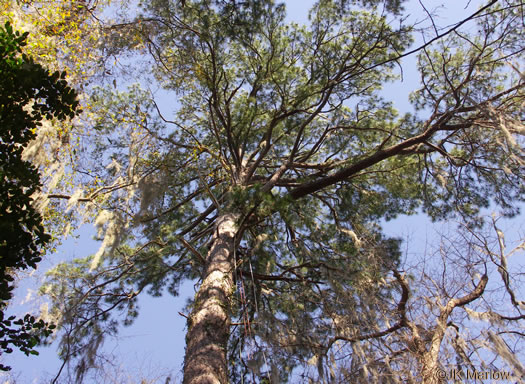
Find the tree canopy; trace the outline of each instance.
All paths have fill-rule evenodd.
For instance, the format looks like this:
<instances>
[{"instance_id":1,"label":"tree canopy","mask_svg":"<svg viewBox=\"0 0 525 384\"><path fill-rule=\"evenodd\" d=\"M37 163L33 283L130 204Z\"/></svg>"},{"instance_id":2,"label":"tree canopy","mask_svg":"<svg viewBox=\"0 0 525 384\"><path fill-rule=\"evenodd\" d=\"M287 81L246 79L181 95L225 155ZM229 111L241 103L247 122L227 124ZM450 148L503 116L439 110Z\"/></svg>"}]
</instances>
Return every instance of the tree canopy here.
<instances>
[{"instance_id":1,"label":"tree canopy","mask_svg":"<svg viewBox=\"0 0 525 384\"><path fill-rule=\"evenodd\" d=\"M286 5L270 1L138 1L134 7L116 7L113 16L100 23L100 55L117 59L103 61L108 78L86 88L84 125L92 131L74 166L77 184L49 191L48 197L69 212L77 206L77 221L92 217L103 245L93 256L57 266L42 289L54 303L53 314L64 330L61 354L66 361L77 359L77 381L96 363L95 356L104 336L118 331L118 309L126 313L124 324L137 317L136 297L143 292L177 295L181 281L197 278L201 289L188 307L188 325L184 383L286 382L299 372L315 381L325 380L339 353L366 356L365 349L353 349L358 341L373 341L384 346L388 336L412 329L407 318L392 325L392 318L380 315L387 310L403 313L407 300L398 240L382 235L380 221L421 210L434 219L460 217L471 229L482 225L479 212L492 204L508 216L516 215L523 196L523 76L517 64L523 52L519 1L490 1L448 30L434 30L432 37L415 49L411 48L416 27L405 23L400 1L318 1L312 7L307 25L286 22ZM398 77L397 71L408 54L417 54L420 85L410 97L418 113L401 115L380 92ZM420 353L411 372L427 380L439 363L439 355ZM479 265L468 276L476 287L485 280ZM380 372L363 370L363 378L376 381ZM162 105L147 84L162 88ZM392 371L409 348L389 362ZM308 368L314 360L320 369L310 376ZM124 89L123 84L138 76L139 82ZM444 336L436 332L438 349ZM170 114L162 113L169 99Z\"/></svg>"}]
</instances>

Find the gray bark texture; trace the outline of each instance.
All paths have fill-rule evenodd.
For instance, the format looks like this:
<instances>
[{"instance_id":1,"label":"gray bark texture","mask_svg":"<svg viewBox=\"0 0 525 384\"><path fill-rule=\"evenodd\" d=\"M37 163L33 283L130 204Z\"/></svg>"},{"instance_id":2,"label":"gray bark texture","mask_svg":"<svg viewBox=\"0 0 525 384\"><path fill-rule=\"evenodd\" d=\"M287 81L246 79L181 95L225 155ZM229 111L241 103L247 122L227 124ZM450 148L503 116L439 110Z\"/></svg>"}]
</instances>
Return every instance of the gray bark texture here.
<instances>
[{"instance_id":1,"label":"gray bark texture","mask_svg":"<svg viewBox=\"0 0 525 384\"><path fill-rule=\"evenodd\" d=\"M234 290L233 275L234 271L233 252L235 244L236 222L236 214L223 214L217 220L212 246L207 255L204 278L196 297L193 310L188 320L188 330L186 338L186 351L184 367L184 384L228 384L227 351L227 345L230 333L231 317L231 300Z\"/></svg>"}]
</instances>

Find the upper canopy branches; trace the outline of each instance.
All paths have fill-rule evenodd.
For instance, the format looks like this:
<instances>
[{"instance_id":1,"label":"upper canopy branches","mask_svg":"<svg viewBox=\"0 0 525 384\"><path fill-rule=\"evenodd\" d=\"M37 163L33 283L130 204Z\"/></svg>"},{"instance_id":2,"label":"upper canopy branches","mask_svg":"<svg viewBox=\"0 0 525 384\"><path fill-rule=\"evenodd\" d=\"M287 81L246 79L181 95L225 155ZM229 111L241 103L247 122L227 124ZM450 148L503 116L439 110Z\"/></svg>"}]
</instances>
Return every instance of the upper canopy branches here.
<instances>
[{"instance_id":1,"label":"upper canopy branches","mask_svg":"<svg viewBox=\"0 0 525 384\"><path fill-rule=\"evenodd\" d=\"M361 11L350 2L320 1L313 6L308 27L285 22L285 7L269 1L236 3L218 1L179 2L156 1L141 3L142 9L136 19L114 26L133 49L139 39L150 56L154 74L161 85L180 94L170 136L172 142L191 142L207 165L226 172L224 183L245 186L260 182L268 192L272 187L285 187L294 199L346 182L365 171L377 172L385 161L396 156L412 156L419 159L421 180L425 180L426 198L435 199L436 194L457 194L444 185L443 180L454 179L454 169L462 168L483 184L489 169L493 175L488 184L498 185L496 194L509 195L500 185L515 185L520 176L519 155L505 143L509 137L519 133L523 80L514 63L523 50L521 40L514 35L519 29L518 4L490 2L432 40L418 48L422 88L413 95L414 104L428 117L398 116L390 104L382 100L378 92L396 76L394 70L412 42L412 26L401 23L395 28L392 20L396 17L383 10L399 11L397 2L389 2L384 9L379 3L373 12ZM460 28L468 22L479 25L475 35L470 36ZM512 177L503 171L500 158L513 165ZM470 192L461 196L470 207L476 198Z\"/></svg>"}]
</instances>

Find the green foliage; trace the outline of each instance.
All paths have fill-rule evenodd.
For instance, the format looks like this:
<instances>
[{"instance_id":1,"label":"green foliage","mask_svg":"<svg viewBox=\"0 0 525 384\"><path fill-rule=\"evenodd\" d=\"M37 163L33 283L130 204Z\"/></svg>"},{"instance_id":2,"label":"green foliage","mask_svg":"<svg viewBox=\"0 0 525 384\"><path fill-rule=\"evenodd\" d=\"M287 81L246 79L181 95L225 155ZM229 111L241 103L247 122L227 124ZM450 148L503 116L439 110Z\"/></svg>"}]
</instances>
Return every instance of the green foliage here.
<instances>
[{"instance_id":1,"label":"green foliage","mask_svg":"<svg viewBox=\"0 0 525 384\"><path fill-rule=\"evenodd\" d=\"M0 341L0 348L6 353L11 353L14 346L27 355L38 355L38 353L34 348L42 342L44 338L49 336L56 327L55 325L44 322L42 319L38 320L33 316L26 314L24 318L18 319L14 316L5 319L3 309L0 313L0 334L2 339ZM5 371L10 370L10 367L0 364L0 370Z\"/></svg>"},{"instance_id":2,"label":"green foliage","mask_svg":"<svg viewBox=\"0 0 525 384\"><path fill-rule=\"evenodd\" d=\"M11 352L10 343L27 353L35 353L33 348L41 335L46 336L52 328L41 321L36 322L33 317L26 317L22 320L4 319L4 311L8 301L12 296L13 283L15 271L35 267L41 259L41 250L50 239L50 235L45 233L41 215L32 205L32 195L41 188L38 170L30 163L23 159L23 150L36 135L36 130L44 119L54 119L63 120L74 115L77 107L76 92L67 85L64 72L51 73L21 52L28 34L13 31L9 21L0 30L0 300L1 328L0 332L1 348L6 352ZM9 328L12 324L21 326L17 329ZM2 365L1 369L8 369Z\"/></svg>"}]
</instances>

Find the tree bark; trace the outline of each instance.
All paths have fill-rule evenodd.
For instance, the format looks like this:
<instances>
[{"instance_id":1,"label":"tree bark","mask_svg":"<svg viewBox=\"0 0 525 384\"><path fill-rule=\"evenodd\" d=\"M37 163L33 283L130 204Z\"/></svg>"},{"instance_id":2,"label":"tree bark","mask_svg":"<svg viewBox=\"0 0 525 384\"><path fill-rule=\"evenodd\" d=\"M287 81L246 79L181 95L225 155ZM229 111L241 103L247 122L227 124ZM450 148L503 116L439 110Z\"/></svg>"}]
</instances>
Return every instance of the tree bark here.
<instances>
[{"instance_id":1,"label":"tree bark","mask_svg":"<svg viewBox=\"0 0 525 384\"><path fill-rule=\"evenodd\" d=\"M206 260L206 267L203 281L196 296L193 310L188 320L188 330L186 338L186 348L183 384L224 384L228 383L227 350L227 345L230 333L231 317L231 297L234 291L233 275L234 271L233 252L235 244L236 222L236 214L227 213L218 217L212 245Z\"/></svg>"}]
</instances>

